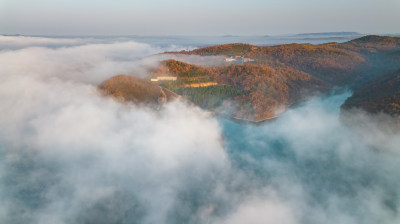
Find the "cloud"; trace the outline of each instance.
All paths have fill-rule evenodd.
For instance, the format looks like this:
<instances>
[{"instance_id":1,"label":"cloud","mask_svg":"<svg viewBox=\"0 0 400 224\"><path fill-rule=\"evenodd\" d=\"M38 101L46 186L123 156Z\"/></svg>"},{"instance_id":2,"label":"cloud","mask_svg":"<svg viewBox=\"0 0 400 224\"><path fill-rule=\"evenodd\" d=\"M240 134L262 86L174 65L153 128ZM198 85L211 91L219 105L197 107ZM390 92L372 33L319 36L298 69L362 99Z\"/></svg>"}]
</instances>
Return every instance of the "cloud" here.
<instances>
[{"instance_id":1,"label":"cloud","mask_svg":"<svg viewBox=\"0 0 400 224\"><path fill-rule=\"evenodd\" d=\"M15 50L9 50L12 45L7 45L7 50L0 51L0 56L3 65L0 69L2 73L28 74L45 78L57 77L61 79L88 83L89 84L97 84L113 76L120 74L132 74L136 76L145 77L150 69L158 66L160 61L171 59L178 59L190 63L203 65L206 64L221 64L221 57L215 56L190 56L166 54L156 54L167 50L170 51L180 49L178 46L172 45L165 48L155 47L147 44L131 41L104 43L93 43L87 44L80 39L71 39L71 42L82 44L75 46L53 48L41 47L31 47ZM29 38L35 37L25 37L29 40L21 40L21 44L30 45ZM7 36L9 40L20 39L21 37L17 36L15 37ZM44 42L48 40L58 42L58 39L45 38Z\"/></svg>"},{"instance_id":2,"label":"cloud","mask_svg":"<svg viewBox=\"0 0 400 224\"><path fill-rule=\"evenodd\" d=\"M204 183L206 178L212 177L209 173L224 166L227 157L222 146L219 123L206 112L178 101L167 105L160 111L133 105L124 105L99 95L95 84L115 74L128 72L135 69L137 59L156 51L148 45L131 42L104 45L100 44L54 49L36 47L0 53L1 73L0 95L2 119L0 119L1 151L6 156L1 159L2 166L0 194L3 199L1 205L2 211L1 222L8 223L20 222L45 223L75 222L80 220L84 222L109 223L124 219L123 212L128 212L138 207L138 211L133 211L134 217L130 220L142 218L143 223L165 223L178 192L194 186L189 185ZM102 219L102 211L103 201L114 206Z\"/></svg>"},{"instance_id":3,"label":"cloud","mask_svg":"<svg viewBox=\"0 0 400 224\"><path fill-rule=\"evenodd\" d=\"M21 36L10 36L0 35L0 49L9 48L15 49L18 48L22 48L32 46L46 46L50 47L65 46L70 46L79 45L87 43L92 42L95 40L91 38L55 38L43 37Z\"/></svg>"},{"instance_id":4,"label":"cloud","mask_svg":"<svg viewBox=\"0 0 400 224\"><path fill-rule=\"evenodd\" d=\"M153 54L159 50L152 48L148 45L131 41L129 42L119 42L111 44L94 44L71 47L65 47L54 49L39 47L32 47L14 51L3 51L0 56L3 65L0 71L5 74L10 73L15 73L18 75L40 76L40 78L47 78L56 77L62 79L97 84L106 79L112 76L123 73L134 73L139 66L135 61L145 55Z\"/></svg>"},{"instance_id":5,"label":"cloud","mask_svg":"<svg viewBox=\"0 0 400 224\"><path fill-rule=\"evenodd\" d=\"M292 210L290 206L284 204L282 200L275 195L269 192L269 196L259 197L264 194L259 193L259 194L249 200L246 200L239 204L235 211L234 211L227 217L222 221L218 223L235 224L245 223L260 224L270 224L278 222L284 224L291 224L298 223Z\"/></svg>"},{"instance_id":6,"label":"cloud","mask_svg":"<svg viewBox=\"0 0 400 224\"><path fill-rule=\"evenodd\" d=\"M230 150L234 152L234 163L243 170L254 175L251 179L259 185L273 187L283 202L295 211L299 211L300 215L295 216L295 220L300 223L394 223L399 220L400 201L398 197L400 186L400 176L394 171L400 168L400 160L398 143L400 139L399 130L395 123L382 124L382 119L362 113L345 113L339 116L340 105L351 94L346 92L341 94L311 99L304 105L298 108L290 110L274 122L257 127L247 127L243 129L232 123L224 124L230 128L226 131L231 134ZM393 118L385 117L389 121L394 122Z\"/></svg>"},{"instance_id":7,"label":"cloud","mask_svg":"<svg viewBox=\"0 0 400 224\"><path fill-rule=\"evenodd\" d=\"M381 118L357 112L339 115L341 103L349 96L349 92L311 99L299 107L290 110L275 121L257 126L242 125L218 118L205 111L180 101L174 101L157 110L131 104L122 104L99 94L95 86L108 77L122 73L142 75L159 60L148 56L165 50L146 44L128 41L105 44L88 44L55 48L29 47L17 50L4 50L0 52L0 169L0 223L211 223L215 224L236 223L392 223L399 223L400 199L400 175L399 132L391 122L382 122ZM386 116L385 121L394 121Z\"/></svg>"}]
</instances>

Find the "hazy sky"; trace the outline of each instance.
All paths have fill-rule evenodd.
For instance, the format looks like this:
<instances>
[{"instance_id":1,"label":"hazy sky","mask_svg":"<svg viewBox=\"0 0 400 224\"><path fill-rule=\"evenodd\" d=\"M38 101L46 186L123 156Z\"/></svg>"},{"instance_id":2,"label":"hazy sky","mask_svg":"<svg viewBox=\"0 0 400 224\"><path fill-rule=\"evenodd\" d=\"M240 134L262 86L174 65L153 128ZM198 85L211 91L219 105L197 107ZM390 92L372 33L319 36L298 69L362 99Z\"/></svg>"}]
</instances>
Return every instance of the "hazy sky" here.
<instances>
[{"instance_id":1,"label":"hazy sky","mask_svg":"<svg viewBox=\"0 0 400 224\"><path fill-rule=\"evenodd\" d=\"M133 0L10 0L0 0L0 33L4 34L87 35L170 35L178 34L193 35L223 35L227 34L238 35L267 35L312 32L343 31L354 31L364 33L400 33L400 0L239 0L147 0L143 1Z\"/></svg>"}]
</instances>

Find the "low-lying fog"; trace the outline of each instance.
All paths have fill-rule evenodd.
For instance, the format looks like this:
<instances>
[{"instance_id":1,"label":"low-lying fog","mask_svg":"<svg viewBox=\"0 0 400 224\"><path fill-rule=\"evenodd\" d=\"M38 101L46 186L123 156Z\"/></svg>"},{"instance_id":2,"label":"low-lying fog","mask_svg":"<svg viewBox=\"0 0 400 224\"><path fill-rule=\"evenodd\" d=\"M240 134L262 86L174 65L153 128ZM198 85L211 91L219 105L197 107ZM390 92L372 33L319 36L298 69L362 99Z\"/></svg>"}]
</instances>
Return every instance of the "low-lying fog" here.
<instances>
[{"instance_id":1,"label":"low-lying fog","mask_svg":"<svg viewBox=\"0 0 400 224\"><path fill-rule=\"evenodd\" d=\"M80 45L51 48L27 45L19 49L7 48L5 42L0 43L4 50L0 51L0 168L0 223L211 223L215 224L256 223L312 224L389 223L400 223L400 134L393 129L387 119L382 124L382 117L371 117L359 112L340 115L340 106L351 93L345 92L310 99L298 108L289 110L276 121L258 126L242 125L215 117L196 107L177 101L167 104L159 111L139 106L122 104L100 95L95 86L105 79L121 73L144 75L147 68L158 62L143 57L169 50L180 49L176 46L162 48L132 41L109 43L93 43L85 40Z\"/></svg>"}]
</instances>

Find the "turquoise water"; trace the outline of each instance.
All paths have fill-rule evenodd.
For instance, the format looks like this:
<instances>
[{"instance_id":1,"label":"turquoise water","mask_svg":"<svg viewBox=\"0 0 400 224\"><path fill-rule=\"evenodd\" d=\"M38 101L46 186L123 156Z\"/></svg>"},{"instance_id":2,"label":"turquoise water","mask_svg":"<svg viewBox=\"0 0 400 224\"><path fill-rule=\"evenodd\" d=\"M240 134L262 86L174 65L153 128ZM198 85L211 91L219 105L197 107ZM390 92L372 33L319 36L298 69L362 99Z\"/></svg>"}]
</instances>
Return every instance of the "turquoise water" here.
<instances>
[{"instance_id":1,"label":"turquoise water","mask_svg":"<svg viewBox=\"0 0 400 224\"><path fill-rule=\"evenodd\" d=\"M391 223L398 214L400 181L400 176L396 173L388 174L388 170L400 168L400 161L399 154L393 155L393 151L398 151L398 146L393 145L391 149L376 148L376 135L369 136L371 142L366 141L364 137L371 134L366 130L356 131L353 127L358 124L344 123L340 113L340 107L346 98L350 96L349 91L344 93L312 99L299 107L288 111L275 121L258 126L238 124L232 121L220 120L227 143L227 148L231 160L234 167L246 176L254 189L271 188L279 194L282 199L301 212L299 223L324 223L328 222L361 223ZM363 124L370 123L372 129L379 130L368 117L360 120ZM399 135L388 134L385 140L394 142L398 141ZM325 219L318 215L325 216Z\"/></svg>"}]
</instances>

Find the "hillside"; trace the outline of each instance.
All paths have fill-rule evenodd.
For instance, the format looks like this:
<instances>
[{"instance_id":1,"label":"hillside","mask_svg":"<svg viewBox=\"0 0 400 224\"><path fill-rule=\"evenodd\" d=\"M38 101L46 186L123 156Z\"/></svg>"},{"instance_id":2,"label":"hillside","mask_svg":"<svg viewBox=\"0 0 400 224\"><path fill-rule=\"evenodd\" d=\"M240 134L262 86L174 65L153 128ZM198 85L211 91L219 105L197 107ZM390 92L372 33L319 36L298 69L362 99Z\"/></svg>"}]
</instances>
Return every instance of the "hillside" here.
<instances>
[{"instance_id":1,"label":"hillside","mask_svg":"<svg viewBox=\"0 0 400 224\"><path fill-rule=\"evenodd\" d=\"M193 65L178 61L173 60L163 61L160 67L154 70L152 74L176 75L178 81L161 83L161 85L182 95L196 104L206 109L221 110L221 106L228 110L232 111L232 116L243 119L255 121L271 118L276 116L278 110L282 111L288 106L317 91L326 91L327 85L322 81L307 73L295 70L280 63L270 64L233 64L215 67L205 67ZM192 88L194 83L198 84L205 83L213 83L213 85L208 86Z\"/></svg>"},{"instance_id":2,"label":"hillside","mask_svg":"<svg viewBox=\"0 0 400 224\"><path fill-rule=\"evenodd\" d=\"M147 104L158 105L163 103L166 101L172 100L175 96L169 92L165 91L157 85L150 82L133 76L123 75L119 75L111 78L101 83L98 87L101 92L106 95L111 96L115 98L124 102L131 102L139 104Z\"/></svg>"},{"instance_id":3,"label":"hillside","mask_svg":"<svg viewBox=\"0 0 400 224\"><path fill-rule=\"evenodd\" d=\"M238 54L255 59L255 63L260 64L275 62L283 63L285 66L308 73L332 85L341 86L356 86L377 76L384 71L389 72L399 68L399 63L393 62L391 53L400 50L400 37L384 37L371 35L355 39L346 43L330 43L317 45L305 44L288 44L273 46L256 46L248 44L230 44L211 46L190 51L174 52L178 54L211 55L217 55L226 56Z\"/></svg>"},{"instance_id":4,"label":"hillside","mask_svg":"<svg viewBox=\"0 0 400 224\"><path fill-rule=\"evenodd\" d=\"M400 116L400 70L383 76L375 79L369 82L362 88L356 90L352 96L346 100L341 109L349 110L347 109L357 108L362 109L370 113L376 114L381 112L389 114L393 116Z\"/></svg>"},{"instance_id":5,"label":"hillside","mask_svg":"<svg viewBox=\"0 0 400 224\"><path fill-rule=\"evenodd\" d=\"M400 47L400 38L398 37L376 36L378 35L369 35L352 40L345 44L343 45L350 45L359 49L354 49L357 50L370 50L374 51L379 50L392 50Z\"/></svg>"}]
</instances>

